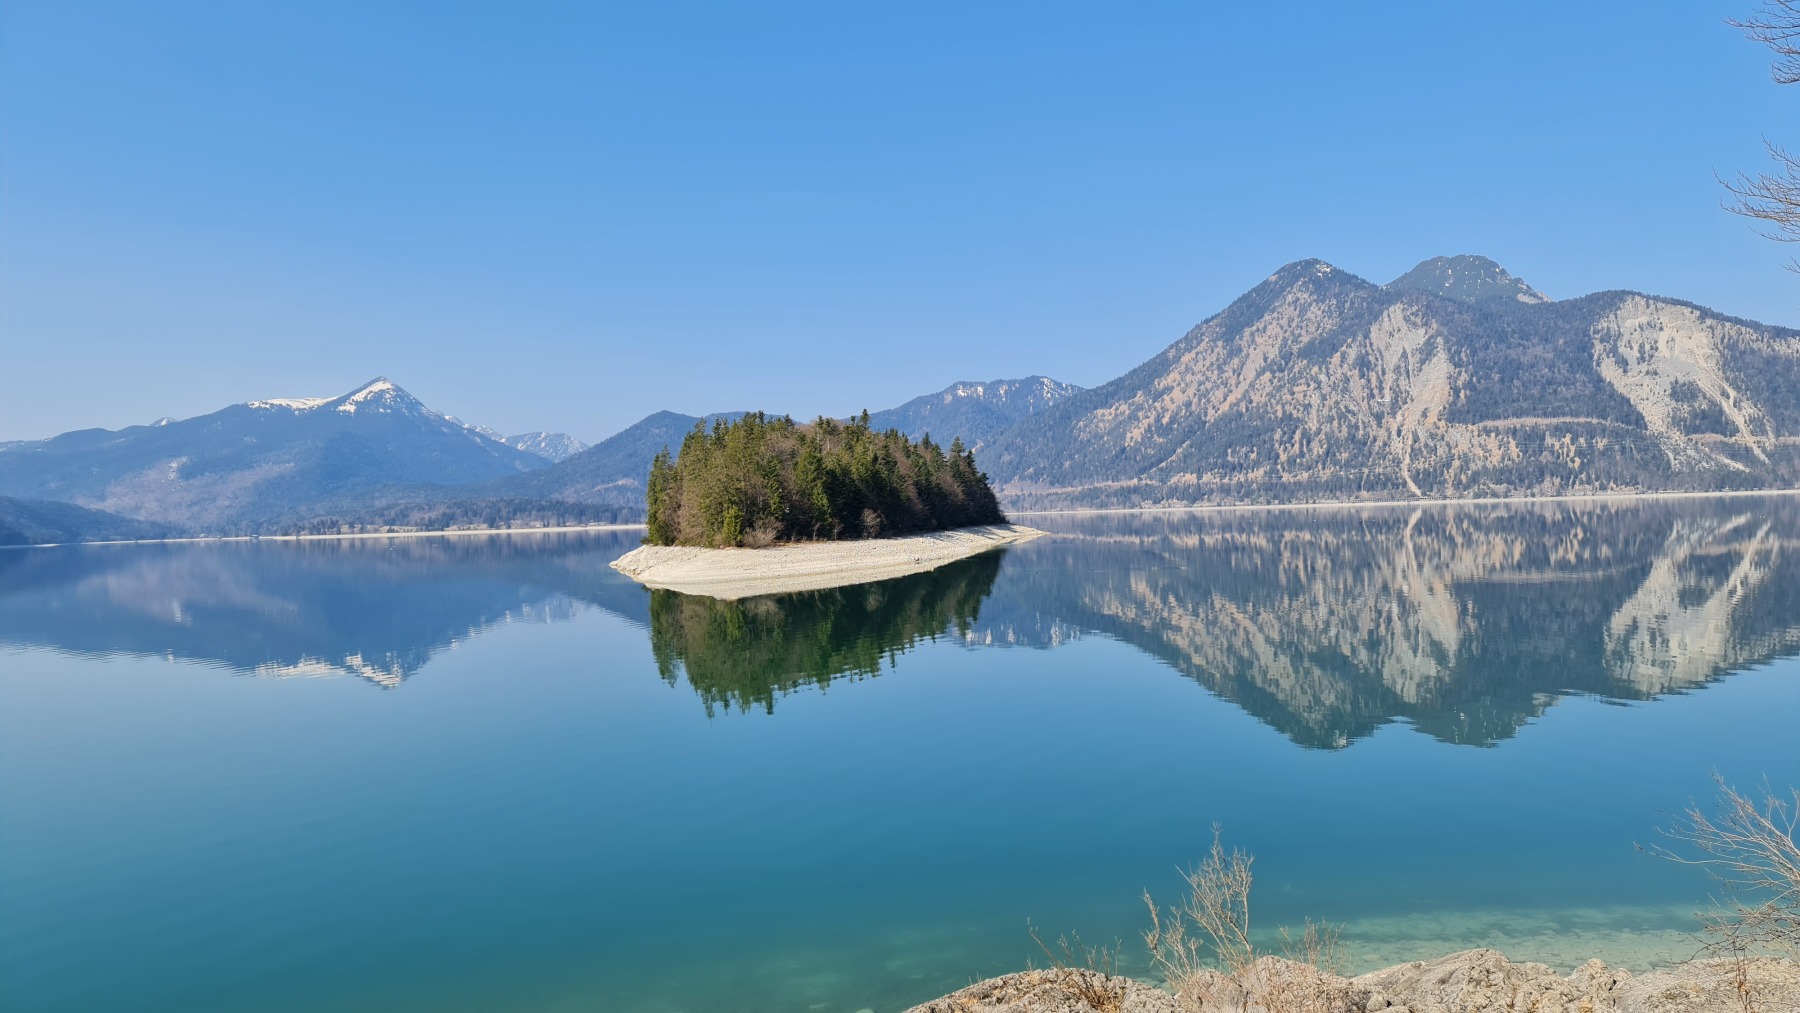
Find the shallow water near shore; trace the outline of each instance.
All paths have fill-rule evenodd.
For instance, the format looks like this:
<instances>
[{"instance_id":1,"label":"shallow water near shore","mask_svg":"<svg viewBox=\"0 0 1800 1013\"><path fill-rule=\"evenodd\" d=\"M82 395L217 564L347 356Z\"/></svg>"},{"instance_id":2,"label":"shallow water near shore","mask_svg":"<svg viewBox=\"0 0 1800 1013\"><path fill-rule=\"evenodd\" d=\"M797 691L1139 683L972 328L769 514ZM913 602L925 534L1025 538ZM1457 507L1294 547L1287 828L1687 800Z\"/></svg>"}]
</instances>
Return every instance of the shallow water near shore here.
<instances>
[{"instance_id":1,"label":"shallow water near shore","mask_svg":"<svg viewBox=\"0 0 1800 1013\"><path fill-rule=\"evenodd\" d=\"M1702 501L1020 518L1053 535L911 578L733 603L644 590L606 565L637 542L634 531L328 543L70 547L0 555L0 1006L36 1010L898 1010L1041 957L1025 928L1125 943L1125 970L1140 972L1141 892L1175 896L1178 866L1201 856L1215 824L1255 857L1254 921L1264 932L1309 916L1339 921L1356 971L1481 944L1566 967L1592 955L1637 968L1689 955L1705 877L1637 852L1671 811L1711 796L1713 770L1743 788L1800 781L1800 500L1774 497Z\"/></svg>"}]
</instances>

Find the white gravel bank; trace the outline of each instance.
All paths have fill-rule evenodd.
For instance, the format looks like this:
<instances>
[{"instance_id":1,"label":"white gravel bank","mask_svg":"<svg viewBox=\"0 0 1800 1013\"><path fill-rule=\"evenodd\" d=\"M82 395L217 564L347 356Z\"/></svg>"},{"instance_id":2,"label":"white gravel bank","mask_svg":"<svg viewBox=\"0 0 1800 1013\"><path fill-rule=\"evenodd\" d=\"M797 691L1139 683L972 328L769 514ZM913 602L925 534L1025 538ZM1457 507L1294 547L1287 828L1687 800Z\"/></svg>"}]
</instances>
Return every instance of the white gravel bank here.
<instances>
[{"instance_id":1,"label":"white gravel bank","mask_svg":"<svg viewBox=\"0 0 1800 1013\"><path fill-rule=\"evenodd\" d=\"M613 561L612 567L648 586L730 600L756 595L785 593L869 582L922 572L1008 544L1040 536L1042 531L1018 525L1002 524L869 540L803 543L756 549L714 549L679 546L642 546Z\"/></svg>"}]
</instances>

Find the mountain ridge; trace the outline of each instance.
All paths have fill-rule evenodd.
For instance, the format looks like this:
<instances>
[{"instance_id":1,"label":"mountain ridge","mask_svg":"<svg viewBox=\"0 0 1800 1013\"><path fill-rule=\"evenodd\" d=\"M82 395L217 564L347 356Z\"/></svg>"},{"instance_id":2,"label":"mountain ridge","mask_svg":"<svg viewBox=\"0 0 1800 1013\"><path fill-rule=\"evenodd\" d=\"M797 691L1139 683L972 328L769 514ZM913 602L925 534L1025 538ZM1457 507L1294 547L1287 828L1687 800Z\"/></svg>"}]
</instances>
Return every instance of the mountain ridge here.
<instances>
[{"instance_id":1,"label":"mountain ridge","mask_svg":"<svg viewBox=\"0 0 1800 1013\"><path fill-rule=\"evenodd\" d=\"M1131 508L1212 504L1430 499L1781 488L1800 483L1800 332L1723 314L1691 302L1621 289L1553 301L1490 259L1466 255L1430 258L1383 286L1315 258L1288 263L1147 360L1107 383L1085 389L1035 374L1013 380L963 381L870 415L873 426L970 446L1008 509ZM384 376L335 398L266 398L188 419L0 444L0 495L53 500L203 532L266 532L349 525L485 523L508 517L527 524L641 517L648 462L664 446L676 451L695 423L740 415L657 412L590 447L560 433L505 436L434 411Z\"/></svg>"},{"instance_id":2,"label":"mountain ridge","mask_svg":"<svg viewBox=\"0 0 1800 1013\"><path fill-rule=\"evenodd\" d=\"M355 497L393 484L465 484L550 466L546 460L475 433L437 413L385 377L379 377L334 398L276 398L240 403L188 419L114 430L80 430L39 441L21 442L0 450L0 494L69 502L138 519L218 531L255 530L308 504L336 498Z\"/></svg>"},{"instance_id":3,"label":"mountain ridge","mask_svg":"<svg viewBox=\"0 0 1800 1013\"><path fill-rule=\"evenodd\" d=\"M1147 361L1113 381L1077 395L1002 437L984 462L1010 506L1070 508L1387 498L1438 498L1779 486L1800 479L1800 413L1781 392L1800 390L1800 332L1725 317L1692 304L1633 293L1605 293L1542 303L1451 296L1409 287L1380 286L1317 259L1288 264Z\"/></svg>"}]
</instances>

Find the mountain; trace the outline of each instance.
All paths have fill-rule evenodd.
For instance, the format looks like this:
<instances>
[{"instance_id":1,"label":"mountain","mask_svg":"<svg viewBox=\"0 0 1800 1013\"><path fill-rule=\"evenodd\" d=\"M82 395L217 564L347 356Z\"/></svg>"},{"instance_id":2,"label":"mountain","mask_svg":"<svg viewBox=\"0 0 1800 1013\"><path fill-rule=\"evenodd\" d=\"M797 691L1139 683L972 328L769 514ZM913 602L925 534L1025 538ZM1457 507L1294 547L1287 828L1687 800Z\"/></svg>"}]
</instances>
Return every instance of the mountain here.
<instances>
[{"instance_id":1,"label":"mountain","mask_svg":"<svg viewBox=\"0 0 1800 1013\"><path fill-rule=\"evenodd\" d=\"M55 544L88 541L158 539L178 536L184 532L174 526L136 520L57 501L0 497L0 546Z\"/></svg>"},{"instance_id":2,"label":"mountain","mask_svg":"<svg viewBox=\"0 0 1800 1013\"><path fill-rule=\"evenodd\" d=\"M678 454L683 438L702 418L665 411L650 415L619 433L560 461L551 468L497 480L469 491L477 494L544 499L633 509L641 516L644 480L655 454L665 447ZM946 445L958 435L972 448L981 446L1003 432L1081 390L1040 375L1021 379L955 383L936 393L915 398L897 407L871 414L871 425L881 430L896 428L915 439L929 432L939 444ZM743 412L707 414L705 422L737 419Z\"/></svg>"},{"instance_id":3,"label":"mountain","mask_svg":"<svg viewBox=\"0 0 1800 1013\"><path fill-rule=\"evenodd\" d=\"M871 423L876 430L898 429L915 440L929 433L939 445L947 445L958 436L972 449L980 449L1014 426L1081 391L1079 387L1042 376L1031 376L1020 379L983 382L959 381L938 392L915 398L897 407L872 414Z\"/></svg>"},{"instance_id":4,"label":"mountain","mask_svg":"<svg viewBox=\"0 0 1800 1013\"><path fill-rule=\"evenodd\" d=\"M552 433L539 431L507 436L489 427L467 423L453 416L445 416L448 420L484 437L535 455L553 463L561 461L587 448L588 444L564 433Z\"/></svg>"},{"instance_id":5,"label":"mountain","mask_svg":"<svg viewBox=\"0 0 1800 1013\"><path fill-rule=\"evenodd\" d=\"M541 471L507 477L468 491L485 495L520 497L599 505L630 507L641 520L644 503L644 483L654 456L665 447L678 451L683 438L702 418L665 411L652 414L624 430ZM738 418L742 411L705 416L705 421Z\"/></svg>"},{"instance_id":6,"label":"mountain","mask_svg":"<svg viewBox=\"0 0 1800 1013\"><path fill-rule=\"evenodd\" d=\"M1548 297L1512 275L1497 263L1484 257L1469 255L1460 255L1453 257L1435 257L1421 263L1386 286L1390 289L1422 291L1465 302L1475 303L1497 300L1534 304L1552 301Z\"/></svg>"},{"instance_id":7,"label":"mountain","mask_svg":"<svg viewBox=\"0 0 1800 1013\"><path fill-rule=\"evenodd\" d=\"M269 399L238 404L204 416L112 431L84 430L0 449L0 495L59 500L137 518L188 526L203 531L244 531L319 512L330 505L359 501L377 489L406 484L445 485L467 484L549 466L542 458L480 435L432 410L386 378L378 378L336 398Z\"/></svg>"},{"instance_id":8,"label":"mountain","mask_svg":"<svg viewBox=\"0 0 1800 1013\"><path fill-rule=\"evenodd\" d=\"M1203 503L1526 495L1645 490L1711 490L1792 486L1800 473L1800 332L1735 319L1677 300L1615 290L1563 301L1531 302L1522 282L1471 257L1426 262L1389 286L1376 285L1315 259L1288 265L1158 355L1118 379L1064 399L998 438L980 459L1011 507L1130 507Z\"/></svg>"},{"instance_id":9,"label":"mountain","mask_svg":"<svg viewBox=\"0 0 1800 1013\"><path fill-rule=\"evenodd\" d=\"M500 442L556 463L587 449L589 445L565 433L552 433L538 431L501 437Z\"/></svg>"}]
</instances>

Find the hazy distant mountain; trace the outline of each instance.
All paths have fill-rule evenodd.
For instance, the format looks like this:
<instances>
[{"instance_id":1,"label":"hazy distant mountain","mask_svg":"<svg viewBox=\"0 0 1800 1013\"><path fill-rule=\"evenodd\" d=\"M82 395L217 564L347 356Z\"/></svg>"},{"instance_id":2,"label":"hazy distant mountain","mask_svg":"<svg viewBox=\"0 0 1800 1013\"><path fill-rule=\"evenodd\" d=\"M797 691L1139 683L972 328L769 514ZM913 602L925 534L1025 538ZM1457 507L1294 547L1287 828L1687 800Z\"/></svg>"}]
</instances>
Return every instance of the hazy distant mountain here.
<instances>
[{"instance_id":1,"label":"hazy distant mountain","mask_svg":"<svg viewBox=\"0 0 1800 1013\"><path fill-rule=\"evenodd\" d=\"M386 378L379 378L336 398L269 399L234 405L205 416L113 431L84 430L0 449L0 494L65 501L137 518L180 524L207 531L251 530L276 518L304 516L322 504L356 499L372 490L399 484L464 484L546 467L545 459L480 435L434 412Z\"/></svg>"},{"instance_id":2,"label":"hazy distant mountain","mask_svg":"<svg viewBox=\"0 0 1800 1013\"><path fill-rule=\"evenodd\" d=\"M1287 266L1157 356L1109 384L1071 396L1011 430L981 457L1004 501L1017 506L1131 506L1204 502L1524 495L1610 490L1755 488L1794 485L1800 474L1800 332L1729 318L1687 303L1628 292L1608 292L1557 302L1530 302L1528 286L1477 257L1426 262L1390 286L1375 285L1314 259Z\"/></svg>"},{"instance_id":3,"label":"hazy distant mountain","mask_svg":"<svg viewBox=\"0 0 1800 1013\"><path fill-rule=\"evenodd\" d=\"M559 462L587 448L588 444L564 433L554 433L538 431L507 436L489 427L467 423L453 416L445 416L449 420L485 437L543 458L551 462Z\"/></svg>"},{"instance_id":4,"label":"hazy distant mountain","mask_svg":"<svg viewBox=\"0 0 1800 1013\"><path fill-rule=\"evenodd\" d=\"M589 445L565 433L552 433L539 431L503 437L499 441L520 450L534 454L552 462L560 462L586 449Z\"/></svg>"},{"instance_id":5,"label":"hazy distant mountain","mask_svg":"<svg viewBox=\"0 0 1800 1013\"><path fill-rule=\"evenodd\" d=\"M37 545L76 542L167 538L184 533L176 526L136 520L67 503L45 500L0 497L0 546Z\"/></svg>"},{"instance_id":6,"label":"hazy distant mountain","mask_svg":"<svg viewBox=\"0 0 1800 1013\"><path fill-rule=\"evenodd\" d=\"M871 423L877 430L898 429L915 440L929 432L937 443L947 446L957 436L971 449L979 449L1012 427L1079 392L1081 388L1039 375L1019 379L982 382L960 381L940 391L915 398L899 406L872 414Z\"/></svg>"},{"instance_id":7,"label":"hazy distant mountain","mask_svg":"<svg viewBox=\"0 0 1800 1013\"><path fill-rule=\"evenodd\" d=\"M561 461L551 468L490 482L479 488L480 493L642 509L644 481L654 455L665 447L678 454L683 439L701 418L666 411L652 414L619 433ZM1004 431L1080 390L1039 375L1022 379L955 383L941 391L871 415L871 423L879 429L896 428L915 438L928 431L943 446L959 435L969 447L978 447ZM739 418L742 412L707 414L704 421Z\"/></svg>"},{"instance_id":8,"label":"hazy distant mountain","mask_svg":"<svg viewBox=\"0 0 1800 1013\"><path fill-rule=\"evenodd\" d=\"M701 418L665 411L650 415L617 434L568 457L549 468L488 483L475 490L485 494L535 498L589 504L628 506L642 514L644 485L653 457L666 446L677 452L684 437ZM741 411L706 416L706 420L737 418Z\"/></svg>"}]
</instances>

